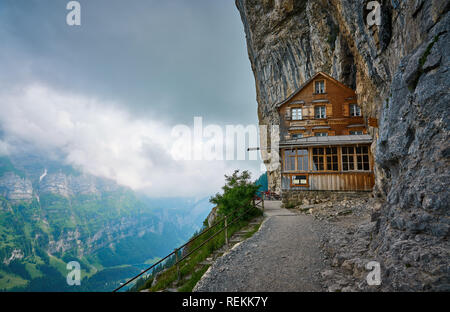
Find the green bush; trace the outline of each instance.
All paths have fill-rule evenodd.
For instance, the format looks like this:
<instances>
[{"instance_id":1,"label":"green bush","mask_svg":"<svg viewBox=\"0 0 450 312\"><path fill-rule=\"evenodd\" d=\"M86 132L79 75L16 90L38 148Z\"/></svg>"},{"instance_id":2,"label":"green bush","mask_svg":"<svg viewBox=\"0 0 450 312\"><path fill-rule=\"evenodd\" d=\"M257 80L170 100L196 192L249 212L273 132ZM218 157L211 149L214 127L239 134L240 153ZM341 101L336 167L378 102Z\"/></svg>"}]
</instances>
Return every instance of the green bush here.
<instances>
[{"instance_id":1,"label":"green bush","mask_svg":"<svg viewBox=\"0 0 450 312\"><path fill-rule=\"evenodd\" d=\"M226 184L223 188L223 194L217 194L209 200L210 202L217 205L219 216L231 215L231 220L239 216L240 216L252 206L252 199L255 197L260 186L250 181L250 173L246 170L239 174L239 170L235 170L233 174L229 176L225 175Z\"/></svg>"}]
</instances>

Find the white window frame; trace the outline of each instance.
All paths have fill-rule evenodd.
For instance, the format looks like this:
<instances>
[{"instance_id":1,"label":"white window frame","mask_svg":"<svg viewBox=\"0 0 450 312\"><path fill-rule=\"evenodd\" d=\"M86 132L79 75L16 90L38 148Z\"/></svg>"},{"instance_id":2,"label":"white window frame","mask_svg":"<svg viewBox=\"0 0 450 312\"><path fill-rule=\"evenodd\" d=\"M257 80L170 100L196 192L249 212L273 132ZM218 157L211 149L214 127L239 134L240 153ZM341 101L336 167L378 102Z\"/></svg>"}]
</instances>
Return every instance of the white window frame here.
<instances>
[{"instance_id":1,"label":"white window frame","mask_svg":"<svg viewBox=\"0 0 450 312\"><path fill-rule=\"evenodd\" d=\"M291 120L302 120L302 108L291 108Z\"/></svg>"}]
</instances>

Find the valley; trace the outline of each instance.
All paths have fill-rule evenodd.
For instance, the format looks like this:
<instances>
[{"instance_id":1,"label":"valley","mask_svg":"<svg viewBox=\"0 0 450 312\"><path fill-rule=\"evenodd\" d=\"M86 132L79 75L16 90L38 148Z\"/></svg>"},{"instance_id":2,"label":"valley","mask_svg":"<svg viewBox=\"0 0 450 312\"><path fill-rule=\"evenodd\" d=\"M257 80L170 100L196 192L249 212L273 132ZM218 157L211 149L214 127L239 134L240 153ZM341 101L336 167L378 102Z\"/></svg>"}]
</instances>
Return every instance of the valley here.
<instances>
[{"instance_id":1,"label":"valley","mask_svg":"<svg viewBox=\"0 0 450 312\"><path fill-rule=\"evenodd\" d=\"M211 208L208 198L199 199L191 198L149 198L108 180L81 173L69 166L41 157L26 155L0 157L0 290L11 291L111 291L122 281L138 273L182 243L201 227L203 221ZM67 269L66 264L71 261L78 261L81 267L81 286L68 286L66 282Z\"/></svg>"}]
</instances>

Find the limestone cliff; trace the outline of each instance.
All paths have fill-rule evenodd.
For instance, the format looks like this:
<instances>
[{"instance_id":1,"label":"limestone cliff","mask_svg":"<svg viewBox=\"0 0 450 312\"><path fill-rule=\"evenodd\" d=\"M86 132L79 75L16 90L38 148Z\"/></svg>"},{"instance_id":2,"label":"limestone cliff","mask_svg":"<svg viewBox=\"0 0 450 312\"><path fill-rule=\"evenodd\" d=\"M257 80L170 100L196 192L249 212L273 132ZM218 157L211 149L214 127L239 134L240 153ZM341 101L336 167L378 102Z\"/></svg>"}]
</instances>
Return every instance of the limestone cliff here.
<instances>
[{"instance_id":1,"label":"limestone cliff","mask_svg":"<svg viewBox=\"0 0 450 312\"><path fill-rule=\"evenodd\" d=\"M376 163L376 185L373 194L381 201L372 217L377 223L375 235L370 247L374 254L383 259L384 277L391 289L437 289L449 281L448 264L448 240L450 224L448 194L450 144L449 135L449 46L450 2L446 0L379 1L381 8L381 22L379 26L367 24L368 1L312 0L235 0L242 19L247 40L248 52L256 84L259 120L261 124L278 124L278 116L274 105L288 96L317 71L324 71L355 89L365 117L378 118L379 128L368 127L374 141L372 148ZM269 183L272 189L280 189L279 170L269 173ZM415 258L417 270L406 270L411 264L410 257Z\"/></svg>"}]
</instances>

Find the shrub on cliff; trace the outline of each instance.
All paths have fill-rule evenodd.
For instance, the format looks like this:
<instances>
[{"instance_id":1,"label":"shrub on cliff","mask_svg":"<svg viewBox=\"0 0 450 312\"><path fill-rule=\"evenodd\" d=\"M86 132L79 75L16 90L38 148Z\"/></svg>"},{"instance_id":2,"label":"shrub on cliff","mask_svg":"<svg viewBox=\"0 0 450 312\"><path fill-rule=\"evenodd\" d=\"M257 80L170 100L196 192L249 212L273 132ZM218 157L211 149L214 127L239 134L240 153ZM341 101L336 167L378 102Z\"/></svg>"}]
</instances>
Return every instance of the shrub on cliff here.
<instances>
[{"instance_id":1,"label":"shrub on cliff","mask_svg":"<svg viewBox=\"0 0 450 312\"><path fill-rule=\"evenodd\" d=\"M232 175L225 175L226 184L222 187L223 191L223 195L218 193L210 199L210 202L217 205L218 209L218 214L223 216L226 215L230 215L232 220L238 216L242 215L246 211L252 206L252 200L257 193L260 185L257 185L250 180L251 177L249 172L245 170L241 173L236 169ZM245 216L244 219L254 215L259 210L255 209L255 211L248 212Z\"/></svg>"}]
</instances>

